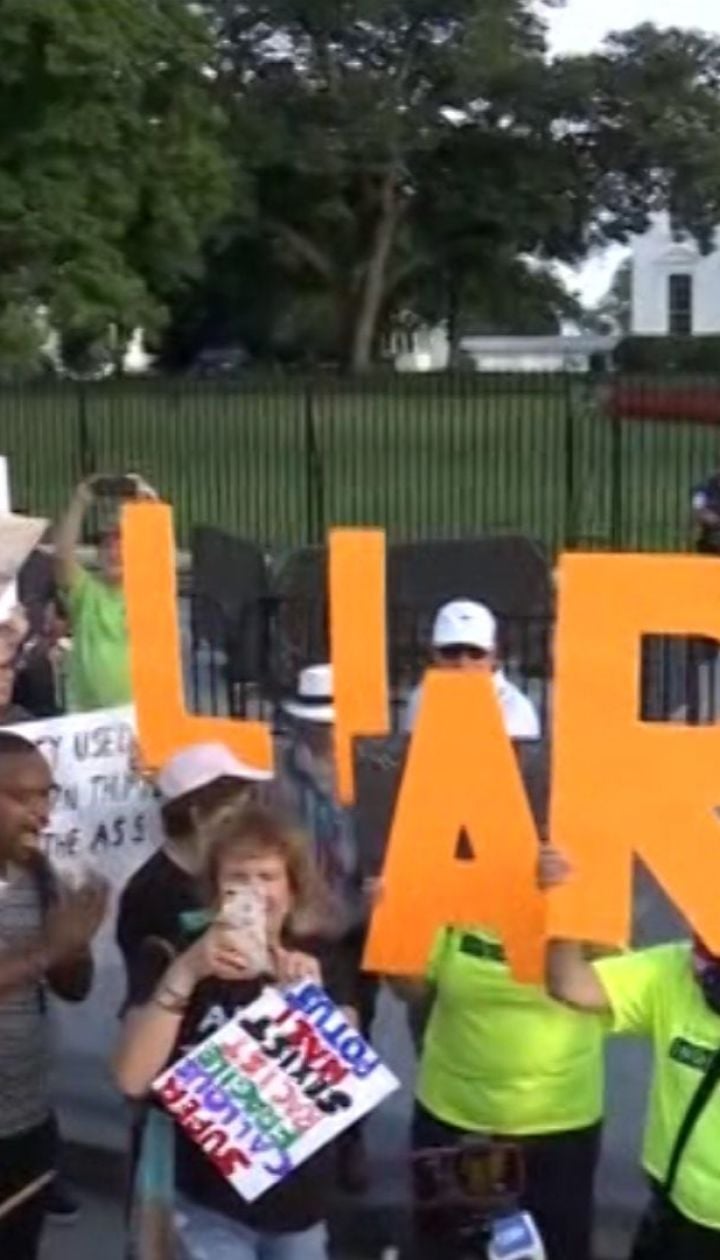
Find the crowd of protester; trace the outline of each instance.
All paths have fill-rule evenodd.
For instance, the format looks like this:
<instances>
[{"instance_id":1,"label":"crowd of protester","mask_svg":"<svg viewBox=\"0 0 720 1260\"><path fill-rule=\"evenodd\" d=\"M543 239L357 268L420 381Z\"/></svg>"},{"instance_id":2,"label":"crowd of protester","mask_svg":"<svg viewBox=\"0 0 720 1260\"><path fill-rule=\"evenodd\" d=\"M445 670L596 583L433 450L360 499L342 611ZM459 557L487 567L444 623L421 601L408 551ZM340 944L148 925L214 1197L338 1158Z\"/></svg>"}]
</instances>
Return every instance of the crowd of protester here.
<instances>
[{"instance_id":1,"label":"crowd of protester","mask_svg":"<svg viewBox=\"0 0 720 1260\"><path fill-rule=\"evenodd\" d=\"M133 1103L128 1148L127 1254L137 1260L325 1260L334 1187L362 1195L371 1176L362 1125L316 1154L254 1203L246 1203L150 1095L159 1072L253 1001L268 981L318 980L368 1039L383 978L363 972L361 962L372 906L383 894L382 881L364 879L353 813L337 800L333 759L333 669L323 662L304 669L285 703L273 774L241 761L220 743L179 748L153 779L161 805L163 843L122 890L115 929L127 981L113 1068L119 1091ZM519 1204L534 1216L549 1260L592 1260L594 1193L603 1127L605 1040L616 1033L646 1037L653 1044L654 1064L643 1160L650 1182L650 1201L632 1246L632 1260L720 1260L720 963L698 939L611 957L567 941L549 943L545 988L514 980L498 937L481 923L439 930L424 974L392 985L405 1004L418 1060L415 1105L407 1152L457 1148L482 1135L517 1148L524 1172ZM32 616L20 611L0 630L0 724L17 728L0 731L0 1260L36 1260L58 1163L58 1137L48 1076L51 1048L48 995L81 1002L93 983L91 945L107 911L107 889L99 877L74 890L64 886L42 853L42 836L51 809L53 785L47 762L16 726L29 717L55 712L61 692L69 709L103 708L131 701L119 541L114 525L101 536L99 575L84 570L77 558L83 518L94 497L92 483L83 483L55 537L56 576ZM507 732L516 742L540 739L534 707L502 672L496 618L481 604L459 598L437 611L427 658L439 669L489 671ZM426 1175L418 1163L414 1185L417 1224L410 1255L457 1259L455 1222L423 1208ZM265 907L266 939L261 954L226 916L228 889L251 888ZM537 876L543 889L561 886L573 874L562 854L542 843ZM403 725L410 732L420 704L420 690L410 695Z\"/></svg>"}]
</instances>

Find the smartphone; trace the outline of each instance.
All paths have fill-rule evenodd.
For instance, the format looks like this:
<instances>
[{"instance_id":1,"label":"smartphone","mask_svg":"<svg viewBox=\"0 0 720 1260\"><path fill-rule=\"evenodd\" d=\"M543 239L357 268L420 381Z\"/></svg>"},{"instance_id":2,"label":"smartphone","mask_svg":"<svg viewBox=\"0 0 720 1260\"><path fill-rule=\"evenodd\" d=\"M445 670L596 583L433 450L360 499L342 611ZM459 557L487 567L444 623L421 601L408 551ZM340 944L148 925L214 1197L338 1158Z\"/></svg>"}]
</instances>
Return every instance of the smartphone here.
<instances>
[{"instance_id":1,"label":"smartphone","mask_svg":"<svg viewBox=\"0 0 720 1260\"><path fill-rule=\"evenodd\" d=\"M95 495L101 497L128 500L137 498L140 490L139 477L130 474L122 475L102 475L95 478L92 483L92 488Z\"/></svg>"},{"instance_id":2,"label":"smartphone","mask_svg":"<svg viewBox=\"0 0 720 1260\"><path fill-rule=\"evenodd\" d=\"M221 907L220 919L228 927L237 934L238 946L246 955L252 970L259 974L269 970L270 962L268 943L267 913L264 901L255 888L245 885L235 886L231 885L221 888Z\"/></svg>"}]
</instances>

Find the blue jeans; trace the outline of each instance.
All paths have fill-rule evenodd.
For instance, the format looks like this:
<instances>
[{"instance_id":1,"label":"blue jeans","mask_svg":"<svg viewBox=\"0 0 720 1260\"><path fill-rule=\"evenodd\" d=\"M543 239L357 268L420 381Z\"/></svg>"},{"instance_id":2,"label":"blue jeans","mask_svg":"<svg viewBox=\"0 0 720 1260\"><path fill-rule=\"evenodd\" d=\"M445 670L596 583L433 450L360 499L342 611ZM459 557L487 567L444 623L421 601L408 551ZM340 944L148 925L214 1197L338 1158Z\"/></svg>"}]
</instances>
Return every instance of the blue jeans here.
<instances>
[{"instance_id":1,"label":"blue jeans","mask_svg":"<svg viewBox=\"0 0 720 1260\"><path fill-rule=\"evenodd\" d=\"M178 1201L175 1219L183 1260L328 1260L326 1224L322 1222L304 1231L284 1234L260 1233L228 1217L208 1210L185 1199Z\"/></svg>"}]
</instances>

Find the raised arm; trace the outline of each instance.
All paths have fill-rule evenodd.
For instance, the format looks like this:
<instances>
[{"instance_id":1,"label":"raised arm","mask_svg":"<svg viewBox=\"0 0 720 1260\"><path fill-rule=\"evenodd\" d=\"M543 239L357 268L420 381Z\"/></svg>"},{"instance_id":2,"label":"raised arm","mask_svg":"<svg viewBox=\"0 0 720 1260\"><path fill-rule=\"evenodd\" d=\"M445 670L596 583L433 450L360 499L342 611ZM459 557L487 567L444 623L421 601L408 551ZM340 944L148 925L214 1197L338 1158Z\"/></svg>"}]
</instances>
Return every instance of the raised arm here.
<instances>
[{"instance_id":1,"label":"raised arm","mask_svg":"<svg viewBox=\"0 0 720 1260\"><path fill-rule=\"evenodd\" d=\"M193 945L171 962L159 978L156 961L150 970L132 978L133 1002L125 1019L119 1045L114 1058L114 1075L120 1089L127 1098L142 1098L147 1094L153 1081L167 1064L177 1043L183 1020L197 986L210 975L231 982L251 977L244 954L237 946L237 934L218 922L210 927Z\"/></svg>"},{"instance_id":2,"label":"raised arm","mask_svg":"<svg viewBox=\"0 0 720 1260\"><path fill-rule=\"evenodd\" d=\"M588 957L587 948L581 942L550 940L546 952L546 987L552 997L579 1010L598 1013L606 1013L611 1009L606 993ZM538 884L544 892L563 886L571 877L572 871L569 863L562 853L547 844L542 844L538 861Z\"/></svg>"},{"instance_id":3,"label":"raised arm","mask_svg":"<svg viewBox=\"0 0 720 1260\"><path fill-rule=\"evenodd\" d=\"M114 1057L114 1075L121 1092L128 1098L142 1098L147 1095L152 1083L167 1063L177 1042L183 1020L199 978L188 956L189 952L172 963L151 994L147 1002L141 1006L131 1007L125 1019L118 1048Z\"/></svg>"},{"instance_id":4,"label":"raised arm","mask_svg":"<svg viewBox=\"0 0 720 1260\"><path fill-rule=\"evenodd\" d=\"M87 480L80 483L76 488L67 510L55 531L55 560L57 580L62 587L66 589L72 586L80 567L77 558L77 551L80 541L85 514L93 499L92 480Z\"/></svg>"},{"instance_id":5,"label":"raised arm","mask_svg":"<svg viewBox=\"0 0 720 1260\"><path fill-rule=\"evenodd\" d=\"M546 955L546 983L548 991L552 997L578 1010L597 1013L608 1013L611 1009L606 993L591 963L585 955L584 947L581 943L554 940L549 942Z\"/></svg>"}]
</instances>

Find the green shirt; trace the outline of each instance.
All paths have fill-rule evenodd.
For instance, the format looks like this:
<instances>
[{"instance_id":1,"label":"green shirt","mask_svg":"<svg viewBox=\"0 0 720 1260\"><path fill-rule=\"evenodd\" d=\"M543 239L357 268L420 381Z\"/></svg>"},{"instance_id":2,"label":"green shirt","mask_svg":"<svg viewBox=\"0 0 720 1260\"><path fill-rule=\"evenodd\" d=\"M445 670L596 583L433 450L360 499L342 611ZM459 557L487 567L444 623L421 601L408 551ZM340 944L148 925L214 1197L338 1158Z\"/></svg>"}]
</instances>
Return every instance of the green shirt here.
<instances>
[{"instance_id":1,"label":"green shirt","mask_svg":"<svg viewBox=\"0 0 720 1260\"><path fill-rule=\"evenodd\" d=\"M438 937L428 973L436 988L436 998L428 1027L419 1073L418 1096L420 1103L441 1120L470 1132L487 1131L506 1136L520 1136L577 1130L599 1121L603 1106L603 1020L572 1011L549 998L542 988L521 984L513 978L498 940L481 930L445 929Z\"/></svg>"},{"instance_id":2,"label":"green shirt","mask_svg":"<svg viewBox=\"0 0 720 1260\"><path fill-rule=\"evenodd\" d=\"M654 1065L642 1160L648 1173L659 1182L664 1180L677 1134L692 1098L715 1050L720 1046L720 1018L707 1005L691 971L691 946L687 943L675 943L597 962L595 968L613 1010L613 1032L645 1035L653 1040ZM712 1229L720 1230L720 1088L717 1089L700 1117L680 1163L672 1198L677 1208L690 1220Z\"/></svg>"},{"instance_id":3,"label":"green shirt","mask_svg":"<svg viewBox=\"0 0 720 1260\"><path fill-rule=\"evenodd\" d=\"M80 568L67 593L73 643L68 670L68 707L70 711L80 712L126 704L131 700L129 649L124 592L120 586L111 586Z\"/></svg>"}]
</instances>

